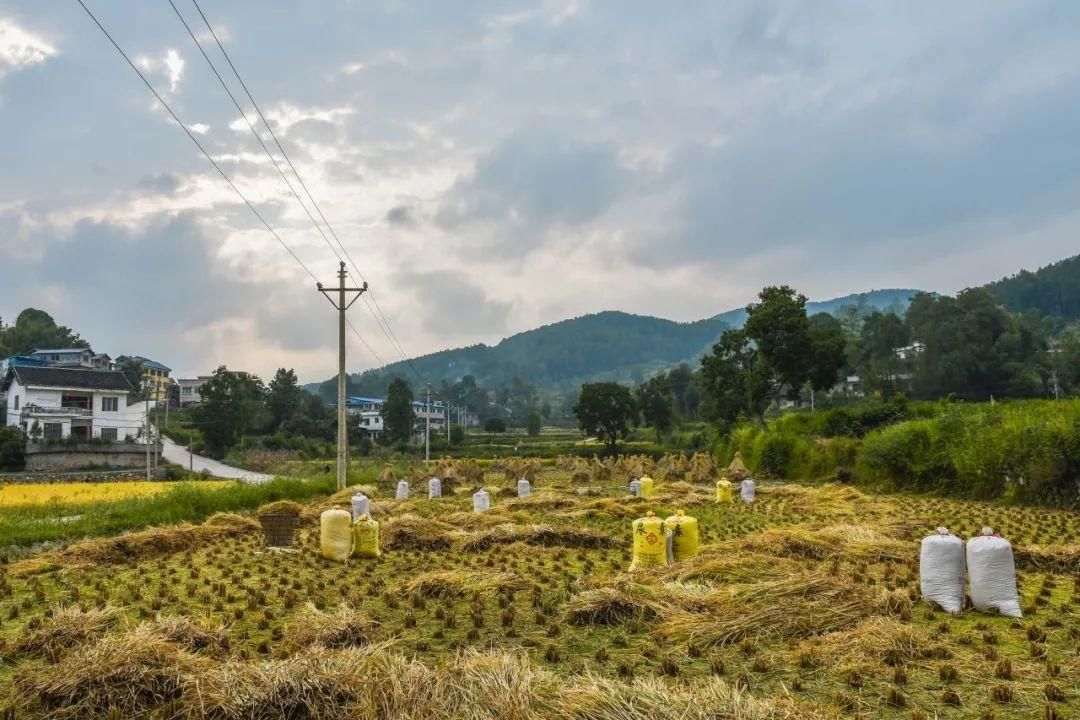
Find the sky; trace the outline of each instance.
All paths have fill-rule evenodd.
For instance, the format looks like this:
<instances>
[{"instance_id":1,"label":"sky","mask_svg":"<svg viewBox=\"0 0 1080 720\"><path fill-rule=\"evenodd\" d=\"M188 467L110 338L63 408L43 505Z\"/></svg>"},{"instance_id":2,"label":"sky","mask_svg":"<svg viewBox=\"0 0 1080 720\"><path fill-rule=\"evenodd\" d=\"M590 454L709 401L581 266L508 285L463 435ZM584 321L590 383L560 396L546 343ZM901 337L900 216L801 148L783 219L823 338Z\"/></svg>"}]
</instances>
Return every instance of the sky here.
<instances>
[{"instance_id":1,"label":"sky","mask_svg":"<svg viewBox=\"0 0 1080 720\"><path fill-rule=\"evenodd\" d=\"M307 272L333 285L342 244L372 290L350 310L349 372L454 346L487 343L542 324L607 309L690 321L744 305L766 284L787 283L816 300L877 288L910 287L950 293L1080 252L1080 2L960 0L955 2L731 0L723 3L620 1L199 0L199 4L331 228L316 229L317 210L296 200L248 125L260 122L191 0L172 0L244 108L235 108L167 0L85 0L87 5L299 261L274 238L173 121L76 1L0 0L0 316L9 323L23 307L39 307L82 334L100 352L151 356L186 378L224 365L269 376L279 367L293 367L304 382L336 374L336 315ZM302 197L307 198L264 129L261 137Z\"/></svg>"}]
</instances>

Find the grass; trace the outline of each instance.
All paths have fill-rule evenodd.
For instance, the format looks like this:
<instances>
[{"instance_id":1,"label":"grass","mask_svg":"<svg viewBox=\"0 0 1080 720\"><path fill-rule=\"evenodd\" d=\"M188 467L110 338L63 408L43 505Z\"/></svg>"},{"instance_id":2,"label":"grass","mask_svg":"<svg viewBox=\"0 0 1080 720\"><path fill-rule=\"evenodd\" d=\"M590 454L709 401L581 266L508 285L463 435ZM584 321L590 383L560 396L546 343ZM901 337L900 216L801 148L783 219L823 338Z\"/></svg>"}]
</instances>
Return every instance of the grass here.
<instances>
[{"instance_id":1,"label":"grass","mask_svg":"<svg viewBox=\"0 0 1080 720\"><path fill-rule=\"evenodd\" d=\"M712 478L688 483L691 464L663 469L628 457L580 476L574 460L536 469L533 497L523 502L499 492L513 486L505 468L489 465L442 499L391 500L395 478L364 475L384 547L381 559L333 563L320 556L316 510L347 505L355 488L310 499L295 552L268 552L251 518L218 515L202 525L165 527L92 540L0 565L0 709L18 717L282 718L651 718L829 718L846 715L887 718L1076 717L1080 708L1080 586L1075 567L1080 518L1073 512L913 495L877 495L842 486L761 486L754 505L712 503ZM988 523L1015 542L1024 619L1016 620L969 611L954 617L918 601L918 541L941 523L967 538ZM649 510L664 518L679 507L700 521L702 551L697 559L667 568L629 573L631 520ZM647 470L662 479L652 502L626 496L617 477L632 470ZM489 513L471 513L471 483L483 482L493 494ZM401 467L396 476L414 478L413 468Z\"/></svg>"},{"instance_id":2,"label":"grass","mask_svg":"<svg viewBox=\"0 0 1080 720\"><path fill-rule=\"evenodd\" d=\"M18 548L49 541L68 541L86 537L112 535L131 529L184 522L200 522L215 513L254 509L266 502L285 499L306 499L329 492L333 485L329 479L306 480L277 478L269 482L257 485L234 481L189 482L167 483L164 489L150 495L135 495L124 498L86 502L82 494L73 491L65 497L72 499L55 498L44 504L22 505L4 509L0 516L0 548Z\"/></svg>"}]
</instances>

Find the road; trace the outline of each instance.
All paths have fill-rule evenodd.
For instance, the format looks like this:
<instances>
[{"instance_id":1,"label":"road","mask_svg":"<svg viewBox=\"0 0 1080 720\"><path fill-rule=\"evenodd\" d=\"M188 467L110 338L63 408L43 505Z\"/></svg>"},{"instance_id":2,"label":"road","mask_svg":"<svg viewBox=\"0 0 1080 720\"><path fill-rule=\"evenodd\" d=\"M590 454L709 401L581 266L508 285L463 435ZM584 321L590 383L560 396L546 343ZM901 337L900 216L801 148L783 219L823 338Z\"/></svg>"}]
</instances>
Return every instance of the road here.
<instances>
[{"instance_id":1,"label":"road","mask_svg":"<svg viewBox=\"0 0 1080 720\"><path fill-rule=\"evenodd\" d=\"M233 478L256 484L269 481L273 477L265 474L233 467L212 459L195 454L191 459L191 467L196 472L207 471L213 476L223 478ZM167 437L162 437L163 444L162 455L165 460L185 468L189 468L189 455L186 448L177 444Z\"/></svg>"}]
</instances>

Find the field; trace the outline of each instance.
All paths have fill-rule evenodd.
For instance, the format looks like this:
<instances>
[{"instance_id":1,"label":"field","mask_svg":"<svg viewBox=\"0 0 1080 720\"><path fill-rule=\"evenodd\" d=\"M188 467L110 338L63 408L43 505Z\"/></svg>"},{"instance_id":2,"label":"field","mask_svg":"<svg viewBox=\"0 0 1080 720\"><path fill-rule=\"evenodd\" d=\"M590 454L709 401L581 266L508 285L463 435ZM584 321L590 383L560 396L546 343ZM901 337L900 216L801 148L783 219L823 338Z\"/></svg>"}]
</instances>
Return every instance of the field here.
<instances>
[{"instance_id":1,"label":"field","mask_svg":"<svg viewBox=\"0 0 1080 720\"><path fill-rule=\"evenodd\" d=\"M754 504L716 505L712 478L672 471L649 500L628 497L620 479L636 460L587 473L570 461L551 466L460 466L454 495L429 501L415 473L412 500L393 501L393 477L365 486L381 526L382 558L341 564L320 558L317 519L323 508L346 507L354 489L308 502L296 552L267 551L251 518L219 513L200 525L183 525L91 540L8 563L0 580L0 714L7 705L12 717L299 718L378 717L569 718L985 718L1076 717L1080 708L1080 518L1074 513L921 496L871 495L843 485L762 487ZM956 618L919 601L918 539L942 523L966 538L989 524L1015 544L1024 617L1018 621L968 610ZM672 568L630 571L630 522L650 509L663 518L679 507L700 520L702 555ZM481 475L493 498L490 512L473 514L469 498ZM509 488L521 472L534 474L534 496L518 500Z\"/></svg>"},{"instance_id":2,"label":"field","mask_svg":"<svg viewBox=\"0 0 1080 720\"><path fill-rule=\"evenodd\" d=\"M160 481L118 481L114 482L25 483L12 484L0 486L0 511L8 508L15 507L57 504L74 506L139 497L147 497L161 492L171 487L173 483ZM201 486L207 488L228 486L232 481L202 481Z\"/></svg>"}]
</instances>

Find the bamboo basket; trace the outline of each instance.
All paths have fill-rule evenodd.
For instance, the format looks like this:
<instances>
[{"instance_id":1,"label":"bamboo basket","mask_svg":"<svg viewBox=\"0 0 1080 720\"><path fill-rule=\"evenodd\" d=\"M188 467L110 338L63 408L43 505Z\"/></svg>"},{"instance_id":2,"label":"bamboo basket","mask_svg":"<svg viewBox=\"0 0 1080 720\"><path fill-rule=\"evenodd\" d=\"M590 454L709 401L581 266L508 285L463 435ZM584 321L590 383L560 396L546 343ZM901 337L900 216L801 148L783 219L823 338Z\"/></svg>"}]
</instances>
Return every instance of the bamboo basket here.
<instances>
[{"instance_id":1,"label":"bamboo basket","mask_svg":"<svg viewBox=\"0 0 1080 720\"><path fill-rule=\"evenodd\" d=\"M292 547L294 542L294 532L300 521L299 516L284 514L269 514L257 516L263 530L267 547Z\"/></svg>"}]
</instances>

